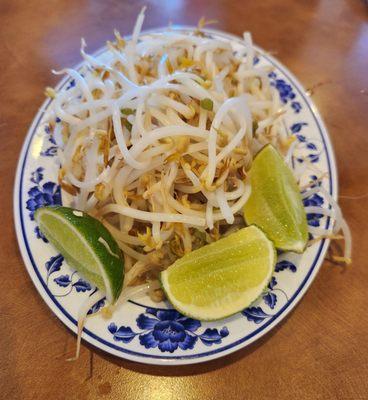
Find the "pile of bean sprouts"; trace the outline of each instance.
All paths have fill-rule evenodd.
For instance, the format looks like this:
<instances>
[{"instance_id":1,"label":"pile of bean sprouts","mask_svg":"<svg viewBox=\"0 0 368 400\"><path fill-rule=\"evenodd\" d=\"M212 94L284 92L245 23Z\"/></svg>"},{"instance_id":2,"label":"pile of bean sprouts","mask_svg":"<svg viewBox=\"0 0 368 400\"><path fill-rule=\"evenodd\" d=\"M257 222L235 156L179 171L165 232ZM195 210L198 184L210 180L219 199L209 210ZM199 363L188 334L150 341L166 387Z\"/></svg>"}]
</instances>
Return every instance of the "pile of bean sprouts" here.
<instances>
[{"instance_id":1,"label":"pile of bean sprouts","mask_svg":"<svg viewBox=\"0 0 368 400\"><path fill-rule=\"evenodd\" d=\"M249 32L244 34L244 51L234 52L230 43L208 36L199 28L190 34L168 29L166 33L152 33L139 39L144 17L144 8L137 19L131 40L124 40L116 30L114 42L108 42L103 61L86 53L86 43L82 40L81 53L85 62L82 70L64 69L54 74L69 74L73 84L57 92L47 89L48 94L54 98L49 124L59 149L58 154L61 163L59 182L65 192L69 193L72 206L99 219L113 235L125 255L125 294L128 286L142 285L157 302L164 296L156 284L159 272L187 253L234 231L245 225L241 211L251 192L248 174L254 155L266 144L271 143L288 159L290 155L292 139L288 134L282 118L285 111L277 90L271 85L268 76L272 67L256 65L254 61L256 55ZM330 196L329 200L332 210L318 208L318 212L336 219L335 234L342 228L346 239L345 260L350 258L350 233L337 205ZM304 196L321 191L319 187L306 190ZM321 236L332 233L320 231Z\"/></svg>"}]
</instances>

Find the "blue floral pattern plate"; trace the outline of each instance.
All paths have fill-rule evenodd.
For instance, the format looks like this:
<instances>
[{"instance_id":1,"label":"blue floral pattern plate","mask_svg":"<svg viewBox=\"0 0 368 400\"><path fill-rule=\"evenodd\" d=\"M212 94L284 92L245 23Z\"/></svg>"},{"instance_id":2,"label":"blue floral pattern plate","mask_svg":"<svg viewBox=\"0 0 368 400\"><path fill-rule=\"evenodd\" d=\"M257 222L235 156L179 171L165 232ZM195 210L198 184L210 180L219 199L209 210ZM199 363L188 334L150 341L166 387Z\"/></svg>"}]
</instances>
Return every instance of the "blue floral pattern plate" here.
<instances>
[{"instance_id":1,"label":"blue floral pattern plate","mask_svg":"<svg viewBox=\"0 0 368 400\"><path fill-rule=\"evenodd\" d=\"M248 345L267 333L283 319L302 297L316 275L322 262L328 246L328 241L324 240L314 244L302 255L287 253L280 255L271 281L261 297L248 308L234 316L220 321L208 323L185 317L175 310L166 302L155 304L145 297L124 304L108 319L104 313L98 312L105 303L104 298L91 308L83 333L83 339L95 346L116 356L144 363L170 365L197 363L223 356ZM76 321L79 307L96 289L78 275L50 245L40 231L34 220L34 212L39 206L62 203L62 194L57 182L59 164L56 145L43 120L50 103L47 99L36 116L26 138L19 160L14 191L14 208L17 236L25 265L37 289L52 311L73 331L77 331ZM275 68L270 74L271 84L277 89L286 108L285 122L290 133L296 134L298 142L292 161L293 168L299 173L303 171L302 182L307 183L314 180L325 188L333 197L337 198L337 182L334 156L325 127L314 105L294 76L281 64L258 47L254 63L261 65L271 65ZM207 30L208 34L230 42L236 52L243 49L242 41L237 37L214 30ZM308 223L312 228L320 226L328 230L332 222L321 214L308 214ZM306 206L327 206L323 195L315 194L304 201ZM73 80L64 79L56 89L74 85ZM104 48L95 55L104 58ZM190 31L185 27L177 27L183 31ZM324 175L322 182L316 179Z\"/></svg>"}]
</instances>

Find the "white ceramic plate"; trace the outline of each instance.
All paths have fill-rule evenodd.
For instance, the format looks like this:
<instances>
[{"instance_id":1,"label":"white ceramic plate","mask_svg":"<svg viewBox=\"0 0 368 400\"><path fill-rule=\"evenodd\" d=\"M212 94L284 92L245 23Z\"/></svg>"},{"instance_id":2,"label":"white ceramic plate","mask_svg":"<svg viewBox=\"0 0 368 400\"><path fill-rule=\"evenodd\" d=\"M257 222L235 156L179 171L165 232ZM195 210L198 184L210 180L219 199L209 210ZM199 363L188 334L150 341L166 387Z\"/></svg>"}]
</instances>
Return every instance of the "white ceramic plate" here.
<instances>
[{"instance_id":1,"label":"white ceramic plate","mask_svg":"<svg viewBox=\"0 0 368 400\"><path fill-rule=\"evenodd\" d=\"M313 245L301 257L291 253L281 255L272 280L267 291L255 304L233 317L216 322L204 323L184 317L170 307L169 303L154 304L147 298L142 298L137 302L128 302L119 309L110 320L104 319L99 312L87 319L82 339L103 350L119 357L150 364L172 365L198 363L226 355L250 344L271 330L286 316L302 297L316 275L325 255L328 245L326 240ZM33 218L34 210L41 205L61 203L60 189L57 184L58 163L55 146L42 120L45 112L51 103L47 99L36 116L26 138L19 160L14 191L14 208L17 237L26 268L37 289L47 304L60 320L73 331L77 332L76 319L80 305L95 289L79 277L41 236ZM257 48L258 54L254 61L262 65L273 65L274 71L270 77L287 108L285 121L291 133L297 133L299 143L293 159L293 167L298 168L307 164L303 161L306 157L310 162L303 176L303 181L307 182L317 174L326 173L326 177L322 182L323 187L336 199L337 195L336 168L332 148L324 125L314 105L292 73L272 57ZM221 32L207 29L208 34L230 42L236 51L242 48L242 39ZM308 224L329 228L330 220L319 215L308 215ZM314 195L306 201L311 205L324 205L323 196ZM57 90L66 85L74 85L65 78L58 86ZM103 301L91 310L92 315L101 307ZM96 55L103 58L104 48ZM191 28L175 28L187 32Z\"/></svg>"}]
</instances>

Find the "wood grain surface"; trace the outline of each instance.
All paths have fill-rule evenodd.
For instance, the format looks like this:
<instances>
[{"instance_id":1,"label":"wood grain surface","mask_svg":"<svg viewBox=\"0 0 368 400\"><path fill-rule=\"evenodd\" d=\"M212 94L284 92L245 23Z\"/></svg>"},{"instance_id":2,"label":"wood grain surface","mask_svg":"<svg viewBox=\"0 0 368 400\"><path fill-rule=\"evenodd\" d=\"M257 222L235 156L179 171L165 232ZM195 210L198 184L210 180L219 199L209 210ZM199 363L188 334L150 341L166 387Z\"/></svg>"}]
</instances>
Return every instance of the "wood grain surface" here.
<instances>
[{"instance_id":1,"label":"wood grain surface","mask_svg":"<svg viewBox=\"0 0 368 400\"><path fill-rule=\"evenodd\" d=\"M0 250L0 397L4 399L204 399L368 399L368 329L367 304L368 270L367 260L368 224L367 198L368 186L368 9L365 2L358 0L271 0L255 1L233 0L102 1L64 0L0 0L0 203L1 207ZM142 365L117 359L84 345L78 362L69 363L65 360L74 350L75 338L51 312L36 291L23 265L16 240L12 214L12 191L17 160L27 129L43 100L43 87L57 83L49 71L80 62L79 41L82 36L88 40L88 50L93 51L110 38L115 27L125 34L131 32L137 13L143 4L148 5L145 29L165 25L169 22L194 25L202 15L219 20L218 28L236 34L250 29L256 43L272 52L299 78L306 88L315 87L313 98L324 119L332 139L339 169L340 203L352 229L354 242L352 267L344 268L325 262L312 286L301 302L285 321L265 337L249 347L227 357L199 365L169 368Z\"/></svg>"}]
</instances>

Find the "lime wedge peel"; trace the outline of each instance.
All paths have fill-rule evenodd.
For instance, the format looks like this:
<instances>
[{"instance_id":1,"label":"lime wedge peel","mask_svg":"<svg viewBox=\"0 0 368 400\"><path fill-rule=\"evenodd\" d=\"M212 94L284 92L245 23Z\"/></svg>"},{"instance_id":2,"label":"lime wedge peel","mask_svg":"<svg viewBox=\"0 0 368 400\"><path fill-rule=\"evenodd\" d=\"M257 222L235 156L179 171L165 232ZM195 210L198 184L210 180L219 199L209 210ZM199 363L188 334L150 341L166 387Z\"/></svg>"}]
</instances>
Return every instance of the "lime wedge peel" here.
<instances>
[{"instance_id":1,"label":"lime wedge peel","mask_svg":"<svg viewBox=\"0 0 368 400\"><path fill-rule=\"evenodd\" d=\"M64 257L70 266L75 269L91 283L98 287L101 291L105 292L107 300L111 303L115 302L119 296L122 290L124 274L123 270L124 264L120 250L116 242L108 231L99 221L80 211L65 207L44 207L37 210L35 214L35 218L41 230L50 242Z\"/></svg>"},{"instance_id":2,"label":"lime wedge peel","mask_svg":"<svg viewBox=\"0 0 368 400\"><path fill-rule=\"evenodd\" d=\"M243 209L245 219L248 224L254 224L261 228L274 243L276 248L285 251L293 251L299 253L304 251L308 241L308 227L305 212L298 185L292 172L276 149L271 145L266 145L255 157L250 172L251 194Z\"/></svg>"},{"instance_id":3,"label":"lime wedge peel","mask_svg":"<svg viewBox=\"0 0 368 400\"><path fill-rule=\"evenodd\" d=\"M276 252L273 244L260 229L255 226L251 226L242 229L218 241L193 251L178 260L161 274L161 283L166 294L175 309L190 317L206 321L222 319L242 310L250 305L261 295L271 278L276 261Z\"/></svg>"}]
</instances>

